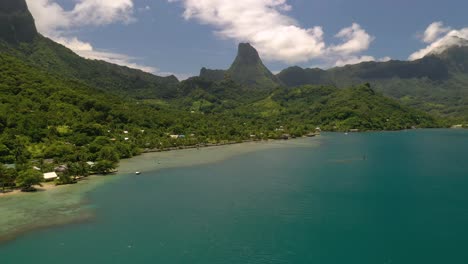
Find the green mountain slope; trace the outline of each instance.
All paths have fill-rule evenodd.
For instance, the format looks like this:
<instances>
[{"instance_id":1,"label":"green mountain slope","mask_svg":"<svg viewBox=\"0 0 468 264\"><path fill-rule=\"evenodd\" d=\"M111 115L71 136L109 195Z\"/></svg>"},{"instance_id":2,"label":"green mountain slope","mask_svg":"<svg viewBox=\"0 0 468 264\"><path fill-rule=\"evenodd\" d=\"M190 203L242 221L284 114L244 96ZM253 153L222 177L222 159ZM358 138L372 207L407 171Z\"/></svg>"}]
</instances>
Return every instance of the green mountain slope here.
<instances>
[{"instance_id":1,"label":"green mountain slope","mask_svg":"<svg viewBox=\"0 0 468 264\"><path fill-rule=\"evenodd\" d=\"M464 120L468 120L468 47L452 47L440 54L429 55L419 60L411 61L368 62L325 70L317 69L303 69L299 67L293 67L283 70L277 77L286 85L290 87L307 84L318 85L331 85L342 88L367 82L372 83L374 89L398 100L404 104L431 113Z\"/></svg>"},{"instance_id":2,"label":"green mountain slope","mask_svg":"<svg viewBox=\"0 0 468 264\"><path fill-rule=\"evenodd\" d=\"M254 126L242 126L250 118L245 116L235 116L227 111L221 113L193 111L175 105L147 100L141 101L120 97L84 84L80 81L59 77L30 65L15 57L0 53L0 163L15 163L20 164L25 160L54 159L57 163L109 159L105 154L109 152L117 158L128 158L146 148L163 148L248 139L250 134L258 128ZM171 139L170 134L188 135L182 139Z\"/></svg>"},{"instance_id":3,"label":"green mountain slope","mask_svg":"<svg viewBox=\"0 0 468 264\"><path fill-rule=\"evenodd\" d=\"M77 55L67 48L45 37L39 36L30 43L23 43L18 47L0 43L0 52L12 55L21 59L29 64L46 70L50 73L59 76L76 79L84 82L88 85L117 94L129 96L136 98L152 98L156 97L165 98L170 98L176 95L176 87L179 82L175 76L165 77L161 77L138 70L101 61L85 59Z\"/></svg>"},{"instance_id":4,"label":"green mountain slope","mask_svg":"<svg viewBox=\"0 0 468 264\"><path fill-rule=\"evenodd\" d=\"M176 88L178 81L175 76L161 77L138 70L101 61L84 59L65 47L46 38L37 33L33 19L27 8L25 0L1 0L0 5L0 52L12 55L19 58L29 64L46 70L50 73L58 76L77 79L91 86L107 91L136 98L170 98L176 96Z\"/></svg>"},{"instance_id":5,"label":"green mountain slope","mask_svg":"<svg viewBox=\"0 0 468 264\"><path fill-rule=\"evenodd\" d=\"M437 120L425 113L403 106L396 101L386 97L376 92L367 85L343 89L324 86L302 86L291 89L278 89L267 98L245 107L243 111L256 113L261 117L276 118L283 122L287 120L294 123L312 126L319 126L323 129L331 131L346 131L352 129L357 129L361 131L376 130L397 130L415 127L430 127L440 125Z\"/></svg>"}]
</instances>

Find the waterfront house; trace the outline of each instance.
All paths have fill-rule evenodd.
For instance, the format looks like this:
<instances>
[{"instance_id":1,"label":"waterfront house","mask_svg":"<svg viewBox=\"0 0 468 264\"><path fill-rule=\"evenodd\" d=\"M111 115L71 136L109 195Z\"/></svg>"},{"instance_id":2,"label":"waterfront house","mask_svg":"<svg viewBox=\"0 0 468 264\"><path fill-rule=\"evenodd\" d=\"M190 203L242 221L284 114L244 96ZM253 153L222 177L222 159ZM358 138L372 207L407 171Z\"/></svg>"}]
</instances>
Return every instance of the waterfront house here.
<instances>
[{"instance_id":1,"label":"waterfront house","mask_svg":"<svg viewBox=\"0 0 468 264\"><path fill-rule=\"evenodd\" d=\"M47 172L49 173L44 173L43 176L44 180L49 181L50 181L54 180L58 178L58 176L56 172Z\"/></svg>"}]
</instances>

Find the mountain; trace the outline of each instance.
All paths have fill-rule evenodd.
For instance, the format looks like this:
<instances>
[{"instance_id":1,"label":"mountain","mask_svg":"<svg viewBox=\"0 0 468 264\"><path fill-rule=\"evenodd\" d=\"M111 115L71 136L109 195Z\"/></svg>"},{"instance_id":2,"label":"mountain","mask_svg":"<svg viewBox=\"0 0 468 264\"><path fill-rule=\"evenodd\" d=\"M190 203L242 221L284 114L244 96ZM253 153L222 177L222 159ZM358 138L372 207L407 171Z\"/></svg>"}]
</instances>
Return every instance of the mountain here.
<instances>
[{"instance_id":1,"label":"mountain","mask_svg":"<svg viewBox=\"0 0 468 264\"><path fill-rule=\"evenodd\" d=\"M425 113L403 106L396 101L373 90L369 84L342 89L328 86L312 86L308 85L291 88L279 88L266 98L246 106L243 111L254 113L260 117L292 122L304 125L320 124L321 128L328 131L346 131L357 128L361 131L378 130L390 130L410 128L414 126L419 127L426 127L437 126L438 122L432 117Z\"/></svg>"},{"instance_id":2,"label":"mountain","mask_svg":"<svg viewBox=\"0 0 468 264\"><path fill-rule=\"evenodd\" d=\"M69 49L37 33L33 18L28 10L25 0L1 0L0 5L0 52L15 56L33 66L38 67L58 76L79 80L87 85L103 90L126 96L137 98L171 98L177 95L177 86L179 82L175 76L163 77L158 76L138 70L101 61L82 58Z\"/></svg>"},{"instance_id":3,"label":"mountain","mask_svg":"<svg viewBox=\"0 0 468 264\"><path fill-rule=\"evenodd\" d=\"M180 82L174 77L160 77L140 71L104 62L81 58L70 50L37 33L31 16L24 0L4 0L0 3L2 18L0 41L0 186L18 186L28 188L42 180L41 173L32 169L34 165L48 172L60 165L67 164L69 174L86 176L90 169L86 161L96 162L94 172L108 173L121 158L128 158L150 149L174 149L178 147L272 139L307 135L319 125L325 130L346 131L351 129L368 130L395 130L414 127L436 127L441 125L438 120L425 113L403 106L395 100L376 92L368 85L342 89L324 86L303 86L292 88L279 87L280 82L263 64L256 50L248 44L239 44L239 54L230 69L226 71L215 71L203 70L204 75L218 80L214 81L201 77L196 77ZM59 184L74 183L66 173L60 176ZM15 164L17 169L9 169L5 174L3 163ZM454 56L458 59L462 54L440 54L441 58ZM464 70L464 66L454 61L454 66ZM437 75L433 78L445 78ZM169 135L180 135L175 138Z\"/></svg>"},{"instance_id":4,"label":"mountain","mask_svg":"<svg viewBox=\"0 0 468 264\"><path fill-rule=\"evenodd\" d=\"M320 69L305 69L298 67L291 67L280 72L277 76L286 86L291 87L309 84L314 85L330 85L343 88L364 83L371 83L375 90L381 92L385 95L397 99L404 104L434 114L457 119L468 120L468 47L460 44L467 41L460 39L453 45L435 53L414 61L365 62L358 64L324 70Z\"/></svg>"},{"instance_id":5,"label":"mountain","mask_svg":"<svg viewBox=\"0 0 468 264\"><path fill-rule=\"evenodd\" d=\"M2 0L0 3L0 39L12 44L18 44L22 42L32 42L38 34L35 26L33 17L29 11L25 1L19 0Z\"/></svg>"},{"instance_id":6,"label":"mountain","mask_svg":"<svg viewBox=\"0 0 468 264\"><path fill-rule=\"evenodd\" d=\"M271 90L280 85L278 78L264 65L256 49L248 43L240 43L238 49L238 53L231 67L227 70L210 70L203 67L200 73L201 78L212 81L220 81L226 78L232 79L239 84L254 89L267 90Z\"/></svg>"}]
</instances>

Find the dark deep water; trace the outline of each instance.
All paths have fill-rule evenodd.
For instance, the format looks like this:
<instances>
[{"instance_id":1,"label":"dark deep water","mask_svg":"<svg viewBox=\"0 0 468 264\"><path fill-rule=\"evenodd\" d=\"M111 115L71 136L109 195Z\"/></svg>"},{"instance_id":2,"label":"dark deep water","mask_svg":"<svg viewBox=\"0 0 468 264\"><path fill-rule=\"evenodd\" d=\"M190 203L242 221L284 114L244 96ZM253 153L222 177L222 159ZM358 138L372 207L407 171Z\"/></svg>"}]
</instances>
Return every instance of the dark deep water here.
<instances>
[{"instance_id":1,"label":"dark deep water","mask_svg":"<svg viewBox=\"0 0 468 264\"><path fill-rule=\"evenodd\" d=\"M228 263L338 263L368 264L412 263L468 263L468 130L422 130L418 131L354 134L323 134L319 140L323 143L315 147L296 147L262 150L212 164L183 168L161 170L139 176L131 175L97 188L89 196L89 201L96 209L95 218L91 221L35 231L8 243L0 244L0 263L66 263L70 264L95 263L188 263L193 264Z\"/></svg>"}]
</instances>

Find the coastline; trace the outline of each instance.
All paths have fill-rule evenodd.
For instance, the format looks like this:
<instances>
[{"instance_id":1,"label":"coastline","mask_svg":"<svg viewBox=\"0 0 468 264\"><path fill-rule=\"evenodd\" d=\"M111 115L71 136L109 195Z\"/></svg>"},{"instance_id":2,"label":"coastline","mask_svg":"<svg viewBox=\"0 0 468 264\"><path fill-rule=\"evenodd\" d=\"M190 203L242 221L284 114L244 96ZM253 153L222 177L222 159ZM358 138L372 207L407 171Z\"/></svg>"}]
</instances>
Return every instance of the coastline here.
<instances>
[{"instance_id":1,"label":"coastline","mask_svg":"<svg viewBox=\"0 0 468 264\"><path fill-rule=\"evenodd\" d=\"M146 172L152 172L163 169L195 166L220 162L236 156L258 151L294 147L312 147L320 145L320 140L312 140L308 138L300 138L295 140L278 140L247 142L218 146L210 146L199 148L180 149L162 152L150 152L128 159L122 160L119 164L119 172L114 175L102 176L90 176L76 184L56 186L52 183L46 184L35 193L23 193L19 191L0 195L0 235L0 243L10 241L30 231L45 228L72 223L92 220L96 209L87 198L87 194L95 190L100 186L123 177L134 175L136 170L143 172L139 177L144 177Z\"/></svg>"},{"instance_id":2,"label":"coastline","mask_svg":"<svg viewBox=\"0 0 468 264\"><path fill-rule=\"evenodd\" d=\"M193 150L203 150L215 148L231 146L238 145L242 145L257 144L257 146L265 144L272 144L276 142L290 142L302 139L306 139L311 137L302 137L300 138L293 138L286 140L280 139L258 140L246 140L239 142L232 141L221 143L212 143L196 145L174 147L162 149L147 149L143 151L140 155L127 159L123 159L119 162L118 169L120 169L122 164L127 164L125 162L133 159L137 159L142 156L154 153L165 153L182 151ZM72 186L70 185L55 185L54 182L44 182L41 186L37 187L36 185L37 192L27 193L29 192L21 192L20 188L11 190L8 192L0 192L0 202L3 197L18 195L31 195L38 192L48 191L49 190L66 186ZM121 174L120 170L115 173L108 175L104 177L110 177ZM92 178L89 176L82 179L88 180ZM91 175L101 177L105 175ZM129 171L125 171L125 173L130 173Z\"/></svg>"},{"instance_id":3,"label":"coastline","mask_svg":"<svg viewBox=\"0 0 468 264\"><path fill-rule=\"evenodd\" d=\"M42 186L36 187L37 191L37 192L41 192L50 190L54 188L59 187L52 182L44 182L46 183L42 183ZM15 189L8 192L0 192L0 199L3 197L11 196L15 195L26 194L28 193L23 192L22 193L20 189Z\"/></svg>"}]
</instances>

